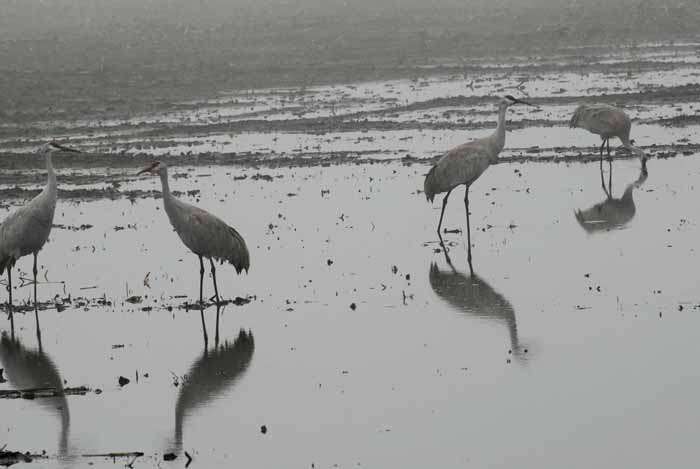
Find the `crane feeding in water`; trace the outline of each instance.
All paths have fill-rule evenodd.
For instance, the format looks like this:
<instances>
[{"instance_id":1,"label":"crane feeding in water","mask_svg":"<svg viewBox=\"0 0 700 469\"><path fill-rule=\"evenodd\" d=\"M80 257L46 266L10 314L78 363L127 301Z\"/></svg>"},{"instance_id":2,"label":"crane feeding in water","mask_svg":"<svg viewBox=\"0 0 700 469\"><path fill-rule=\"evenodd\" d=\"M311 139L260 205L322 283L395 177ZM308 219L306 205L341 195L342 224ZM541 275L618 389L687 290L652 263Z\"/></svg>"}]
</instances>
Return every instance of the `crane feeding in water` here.
<instances>
[{"instance_id":1,"label":"crane feeding in water","mask_svg":"<svg viewBox=\"0 0 700 469\"><path fill-rule=\"evenodd\" d=\"M496 130L491 136L471 141L450 150L437 161L427 174L424 183L424 191L428 201L433 202L435 195L441 193L446 192L442 202L442 208L437 232L442 244L442 237L440 231L449 195L458 186L462 185L466 187L464 200L465 204L467 225L468 262L471 270L472 261L471 250L468 195L471 184L492 164L497 162L499 154L505 146L506 122L506 112L509 107L515 104L535 105L508 95L499 101L498 108L498 122Z\"/></svg>"},{"instance_id":2,"label":"crane feeding in water","mask_svg":"<svg viewBox=\"0 0 700 469\"><path fill-rule=\"evenodd\" d=\"M11 330L14 331L14 325L12 307L12 281L11 270L20 258L29 254L33 254L34 297L35 313L37 324L37 332L39 334L37 302L37 260L38 254L48 239L52 228L54 215L57 199L57 181L52 162L52 154L59 152L66 152L81 153L77 150L66 147L55 142L51 142L40 147L39 154L44 155L48 176L46 185L40 193L27 204L8 216L0 225L0 276L7 269L9 298L8 303L8 313L11 323Z\"/></svg>"},{"instance_id":3,"label":"crane feeding in water","mask_svg":"<svg viewBox=\"0 0 700 469\"><path fill-rule=\"evenodd\" d=\"M203 304L203 283L204 269L203 258L209 258L214 286L217 306L220 302L216 278L214 260L231 262L239 275L243 270L248 271L250 263L248 250L245 241L239 233L220 219L207 211L181 201L174 197L169 188L167 165L162 162L156 162L136 173L138 174L149 173L158 174L161 178L164 207L170 222L183 243L195 254L199 257L200 267L200 304Z\"/></svg>"},{"instance_id":4,"label":"crane feeding in water","mask_svg":"<svg viewBox=\"0 0 700 469\"><path fill-rule=\"evenodd\" d=\"M610 138L617 138L622 142L622 146L631 153L639 157L644 168L646 165L647 155L640 149L634 146L630 140L631 120L627 114L621 109L607 104L582 104L576 108L570 122L570 127L575 128L582 128L594 134L600 135L602 142L599 149L600 153L600 164L602 169L603 159L603 151L607 145L607 155L610 160Z\"/></svg>"}]
</instances>

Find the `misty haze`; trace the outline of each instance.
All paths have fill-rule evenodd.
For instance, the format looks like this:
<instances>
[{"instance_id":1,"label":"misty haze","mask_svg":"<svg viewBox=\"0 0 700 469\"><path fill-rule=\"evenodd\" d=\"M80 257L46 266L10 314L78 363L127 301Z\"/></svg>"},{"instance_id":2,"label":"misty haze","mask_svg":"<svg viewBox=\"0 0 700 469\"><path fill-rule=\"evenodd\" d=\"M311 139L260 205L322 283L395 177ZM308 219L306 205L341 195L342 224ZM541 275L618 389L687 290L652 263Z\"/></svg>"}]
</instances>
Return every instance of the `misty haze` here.
<instances>
[{"instance_id":1,"label":"misty haze","mask_svg":"<svg viewBox=\"0 0 700 469\"><path fill-rule=\"evenodd\" d=\"M671 0L0 0L0 417L0 466L55 468L127 467L132 468L404 468L695 467L700 411L695 405L700 385L695 359L700 353L700 294L697 277L700 212L696 190L700 166L700 2Z\"/></svg>"}]
</instances>

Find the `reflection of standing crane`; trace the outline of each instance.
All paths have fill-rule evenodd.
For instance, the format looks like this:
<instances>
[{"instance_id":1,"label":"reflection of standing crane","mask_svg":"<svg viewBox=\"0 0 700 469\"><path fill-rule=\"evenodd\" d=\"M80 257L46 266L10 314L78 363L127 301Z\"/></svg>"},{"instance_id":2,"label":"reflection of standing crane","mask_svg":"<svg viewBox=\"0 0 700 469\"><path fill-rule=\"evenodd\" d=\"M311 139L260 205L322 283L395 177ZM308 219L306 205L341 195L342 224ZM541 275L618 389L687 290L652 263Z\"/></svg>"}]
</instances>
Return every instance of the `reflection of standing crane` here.
<instances>
[{"instance_id":1,"label":"reflection of standing crane","mask_svg":"<svg viewBox=\"0 0 700 469\"><path fill-rule=\"evenodd\" d=\"M208 349L206 326L202 321L205 340L204 352L191 366L187 374L187 379L181 384L175 409L175 446L177 451L181 451L183 440L183 431L187 417L195 413L197 409L205 407L228 390L232 386L246 373L253 356L255 347L254 338L252 332L241 329L233 342L226 340L219 345L219 318L221 307L217 305L216 337L214 349Z\"/></svg>"},{"instance_id":2,"label":"reflection of standing crane","mask_svg":"<svg viewBox=\"0 0 700 469\"><path fill-rule=\"evenodd\" d=\"M452 264L449 256L445 253L446 259L450 268L449 272L440 270L435 262L431 263L429 274L430 285L435 293L458 311L470 315L505 324L508 329L512 354L518 359L526 350L522 347L519 340L515 312L512 306L502 295L497 292L484 280L473 273L468 276L456 270Z\"/></svg>"},{"instance_id":3,"label":"reflection of standing crane","mask_svg":"<svg viewBox=\"0 0 700 469\"><path fill-rule=\"evenodd\" d=\"M424 182L424 190L427 200L432 202L436 194L446 192L442 205L442 209L437 230L438 235L442 241L440 230L448 198L453 189L460 185L465 185L465 203L467 227L468 261L471 271L471 250L469 212L468 193L471 185L491 164L496 162L499 154L504 147L506 128L505 118L508 107L514 104L532 105L509 95L499 101L498 110L498 122L496 130L491 136L471 141L450 150L438 160L428 173Z\"/></svg>"},{"instance_id":4,"label":"reflection of standing crane","mask_svg":"<svg viewBox=\"0 0 700 469\"><path fill-rule=\"evenodd\" d=\"M63 380L57 367L48 355L43 352L39 341L39 350L27 349L18 339L9 337L4 331L0 337L0 363L7 373L7 379L16 390L29 390L50 389L61 392L64 388ZM59 393L58 397L36 399L37 405L41 405L60 418L59 448L59 456L65 459L68 455L68 442L70 426L70 415L68 401L63 393Z\"/></svg>"},{"instance_id":5,"label":"reflection of standing crane","mask_svg":"<svg viewBox=\"0 0 700 469\"><path fill-rule=\"evenodd\" d=\"M610 159L610 138L619 138L624 148L640 158L643 166L646 166L647 155L640 149L632 145L630 138L631 122L630 118L622 109L606 104L584 104L577 107L570 121L570 127L575 128L582 128L600 136L602 140L600 148L600 164L602 169L603 155L603 150L607 145L607 155Z\"/></svg>"},{"instance_id":6,"label":"reflection of standing crane","mask_svg":"<svg viewBox=\"0 0 700 469\"><path fill-rule=\"evenodd\" d=\"M39 334L37 299L37 259L38 253L47 241L51 231L57 198L57 181L51 157L53 153L62 151L69 152L79 152L77 151L52 142L41 147L40 154L44 154L48 176L47 184L39 195L7 217L0 225L0 276L7 268L9 297L8 306L8 312L11 323L11 331L14 336L14 324L12 308L12 288L11 271L15 264L20 258L29 254L33 254L34 295L35 313L37 324L37 334Z\"/></svg>"},{"instance_id":7,"label":"reflection of standing crane","mask_svg":"<svg viewBox=\"0 0 700 469\"><path fill-rule=\"evenodd\" d=\"M167 164L160 162L156 162L141 170L138 174L149 172L160 175L162 187L164 206L171 224L184 244L199 257L200 265L200 304L204 304L202 296L204 268L203 257L210 259L211 270L215 291L216 301L219 305L219 297L215 271L214 260L227 261L231 263L239 274L244 270L249 271L249 254L245 242L239 233L216 216L204 210L176 199L170 191L168 181Z\"/></svg>"},{"instance_id":8,"label":"reflection of standing crane","mask_svg":"<svg viewBox=\"0 0 700 469\"><path fill-rule=\"evenodd\" d=\"M641 170L638 178L627 186L621 198L617 199L612 197L612 190L610 184L607 190L603 184L603 189L606 195L606 199L584 211L580 210L575 212L576 219L580 225L586 232L591 233L600 232L623 227L629 223L635 215L636 211L636 207L633 198L633 191L638 188L645 182L648 177L648 171L644 165Z\"/></svg>"}]
</instances>

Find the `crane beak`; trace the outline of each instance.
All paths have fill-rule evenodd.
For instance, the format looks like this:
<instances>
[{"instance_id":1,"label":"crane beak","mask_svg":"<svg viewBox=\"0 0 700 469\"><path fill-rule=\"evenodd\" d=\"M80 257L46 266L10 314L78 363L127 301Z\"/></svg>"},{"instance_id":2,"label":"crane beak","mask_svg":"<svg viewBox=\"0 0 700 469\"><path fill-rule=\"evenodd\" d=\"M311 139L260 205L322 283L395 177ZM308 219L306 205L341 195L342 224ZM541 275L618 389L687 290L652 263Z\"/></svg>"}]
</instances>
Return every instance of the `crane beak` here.
<instances>
[{"instance_id":1,"label":"crane beak","mask_svg":"<svg viewBox=\"0 0 700 469\"><path fill-rule=\"evenodd\" d=\"M141 175L141 174L153 172L153 168L154 170L159 164L159 162L156 162L140 170L136 175Z\"/></svg>"},{"instance_id":2,"label":"crane beak","mask_svg":"<svg viewBox=\"0 0 700 469\"><path fill-rule=\"evenodd\" d=\"M81 151L59 144L55 142L50 142L49 145L54 148L65 152L76 153L82 153Z\"/></svg>"},{"instance_id":3,"label":"crane beak","mask_svg":"<svg viewBox=\"0 0 700 469\"><path fill-rule=\"evenodd\" d=\"M526 105L535 107L539 107L535 105L526 101L515 98L513 98L514 102L517 103Z\"/></svg>"}]
</instances>

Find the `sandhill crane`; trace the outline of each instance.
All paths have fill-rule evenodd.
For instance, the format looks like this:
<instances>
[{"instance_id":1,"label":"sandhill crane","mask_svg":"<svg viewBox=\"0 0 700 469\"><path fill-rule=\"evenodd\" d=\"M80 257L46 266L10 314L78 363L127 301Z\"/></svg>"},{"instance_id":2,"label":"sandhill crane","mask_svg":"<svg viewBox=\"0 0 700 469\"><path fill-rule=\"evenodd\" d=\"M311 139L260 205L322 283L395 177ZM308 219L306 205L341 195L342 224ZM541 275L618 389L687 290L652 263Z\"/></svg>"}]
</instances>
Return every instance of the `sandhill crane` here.
<instances>
[{"instance_id":1,"label":"sandhill crane","mask_svg":"<svg viewBox=\"0 0 700 469\"><path fill-rule=\"evenodd\" d=\"M534 105L508 95L499 101L498 108L498 122L496 130L491 136L471 141L450 150L437 161L427 174L424 183L424 191L428 201L432 202L436 194L446 192L442 202L442 208L437 232L442 244L442 237L440 231L448 198L454 188L460 185L465 185L465 204L467 225L468 262L471 270L471 250L468 195L470 186L489 166L497 161L499 154L505 145L506 123L506 110L514 104Z\"/></svg>"},{"instance_id":2,"label":"sandhill crane","mask_svg":"<svg viewBox=\"0 0 700 469\"><path fill-rule=\"evenodd\" d=\"M11 271L15 264L20 258L29 254L33 254L34 298L35 310L35 316L37 323L37 335L39 332L37 302L37 257L47 240L51 231L57 198L57 184L56 175L52 163L52 154L58 152L72 152L79 153L79 151L53 142L41 146L39 153L44 155L48 174L47 184L41 192L27 204L8 216L0 225L0 276L7 269L9 298L8 308L11 324L11 329L14 335L14 325L12 307L12 286Z\"/></svg>"},{"instance_id":3,"label":"sandhill crane","mask_svg":"<svg viewBox=\"0 0 700 469\"><path fill-rule=\"evenodd\" d=\"M526 349L521 346L518 334L515 312L511 304L502 295L497 292L483 279L473 273L467 276L455 269L447 253L445 255L450 271L440 270L435 262L431 263L429 273L429 282L434 292L459 312L505 324L508 329L511 351L516 358L521 356Z\"/></svg>"},{"instance_id":4,"label":"sandhill crane","mask_svg":"<svg viewBox=\"0 0 700 469\"><path fill-rule=\"evenodd\" d=\"M606 197L604 201L593 206L586 210L579 210L575 212L576 219L581 227L588 233L593 233L607 231L622 228L630 222L636 213L636 208L633 196L633 191L641 186L648 179L648 172L646 167L642 167L639 177L627 186L622 196L618 199L613 198L611 186L607 189L603 186Z\"/></svg>"},{"instance_id":5,"label":"sandhill crane","mask_svg":"<svg viewBox=\"0 0 700 469\"><path fill-rule=\"evenodd\" d=\"M610 145L609 140L612 138L619 138L624 148L640 158L643 166L647 165L646 164L647 155L640 149L632 145L630 138L631 122L630 118L622 109L606 104L582 104L576 108L570 121L570 127L575 128L582 128L600 136L602 140L600 148L600 164L602 169L603 159L603 150L607 145L607 153L609 159L610 157Z\"/></svg>"},{"instance_id":6,"label":"sandhill crane","mask_svg":"<svg viewBox=\"0 0 700 469\"><path fill-rule=\"evenodd\" d=\"M136 173L141 174L148 172L159 175L162 183L162 192L165 210L171 224L182 241L191 251L199 257L200 267L200 304L203 304L203 282L204 270L203 257L209 259L215 292L216 304L220 302L215 270L214 259L222 262L227 261L234 266L238 274L249 269L249 253L244 240L238 232L214 215L204 210L176 199L169 190L167 166L164 162L156 162Z\"/></svg>"}]
</instances>

